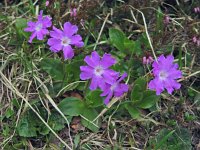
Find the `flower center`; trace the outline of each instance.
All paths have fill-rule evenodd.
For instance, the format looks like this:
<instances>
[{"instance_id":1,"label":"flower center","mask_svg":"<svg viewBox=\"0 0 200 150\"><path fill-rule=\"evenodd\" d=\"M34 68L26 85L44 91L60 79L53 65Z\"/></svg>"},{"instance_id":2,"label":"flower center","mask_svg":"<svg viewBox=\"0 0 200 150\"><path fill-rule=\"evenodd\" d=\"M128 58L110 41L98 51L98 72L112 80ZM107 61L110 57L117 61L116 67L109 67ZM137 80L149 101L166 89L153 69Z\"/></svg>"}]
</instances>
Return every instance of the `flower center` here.
<instances>
[{"instance_id":1,"label":"flower center","mask_svg":"<svg viewBox=\"0 0 200 150\"><path fill-rule=\"evenodd\" d=\"M43 26L40 22L35 28L36 31L40 31L42 28Z\"/></svg>"},{"instance_id":2,"label":"flower center","mask_svg":"<svg viewBox=\"0 0 200 150\"><path fill-rule=\"evenodd\" d=\"M104 71L102 67L101 66L97 66L94 70L94 74L97 76L101 76L102 75Z\"/></svg>"},{"instance_id":3,"label":"flower center","mask_svg":"<svg viewBox=\"0 0 200 150\"><path fill-rule=\"evenodd\" d=\"M159 76L159 77L161 80L165 80L168 76L167 72L165 71L160 71Z\"/></svg>"},{"instance_id":4,"label":"flower center","mask_svg":"<svg viewBox=\"0 0 200 150\"><path fill-rule=\"evenodd\" d=\"M114 84L110 87L111 92L112 91L114 91L117 86L117 83L116 83Z\"/></svg>"},{"instance_id":5,"label":"flower center","mask_svg":"<svg viewBox=\"0 0 200 150\"><path fill-rule=\"evenodd\" d=\"M70 44L70 39L66 37L63 37L61 43L63 46L66 46Z\"/></svg>"}]
</instances>

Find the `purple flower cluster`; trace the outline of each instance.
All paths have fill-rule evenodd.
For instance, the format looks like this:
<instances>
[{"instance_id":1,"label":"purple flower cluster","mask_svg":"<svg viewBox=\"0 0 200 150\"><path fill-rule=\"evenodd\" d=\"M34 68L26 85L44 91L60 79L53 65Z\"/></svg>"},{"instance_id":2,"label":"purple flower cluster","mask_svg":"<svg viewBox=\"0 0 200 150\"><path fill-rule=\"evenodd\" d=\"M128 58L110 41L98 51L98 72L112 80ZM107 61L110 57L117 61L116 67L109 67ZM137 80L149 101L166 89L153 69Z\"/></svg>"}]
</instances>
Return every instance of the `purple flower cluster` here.
<instances>
[{"instance_id":1,"label":"purple flower cluster","mask_svg":"<svg viewBox=\"0 0 200 150\"><path fill-rule=\"evenodd\" d=\"M171 95L174 90L175 89L179 89L181 86L182 85L175 80L182 77L182 73L179 69L178 71L178 64L173 64L174 58L172 55L168 55L166 58L164 55L161 55L156 62L155 60L152 66L153 66L153 74L155 78L149 82L149 88L152 90L156 90L156 94L159 95L165 90L163 89L167 89L167 92Z\"/></svg>"},{"instance_id":2,"label":"purple flower cluster","mask_svg":"<svg viewBox=\"0 0 200 150\"><path fill-rule=\"evenodd\" d=\"M72 25L70 22L66 22L64 25L64 27L63 31L53 26L53 29L50 33L51 38L49 38L47 43L50 47L50 50L54 52L59 52L61 49L63 52L65 60L66 59L70 59L74 56L74 52L71 46L73 45L77 47L83 47L84 44L80 35L76 34L78 30L78 28L76 25ZM38 17L38 21L36 22L29 21L28 23L28 27L24 29L27 32L32 32L32 34L29 40L30 44L31 43L33 39L37 36L38 41L39 40L43 40L45 35L46 35L50 32L46 29L49 27L51 27L52 24L51 19L50 17L44 17L42 16L43 12L41 9L40 14Z\"/></svg>"},{"instance_id":3,"label":"purple flower cluster","mask_svg":"<svg viewBox=\"0 0 200 150\"><path fill-rule=\"evenodd\" d=\"M80 66L81 73L79 77L83 80L91 80L90 86L90 90L95 90L99 87L102 91L101 96L106 96L104 103L107 105L112 97L118 97L122 96L126 92L128 92L128 85L122 82L127 76L126 72L120 76L120 73L109 68L115 64L116 64L116 59L111 56L111 54L104 54L102 59L96 51L93 51L90 56L86 56L84 60L87 65L85 66ZM64 59L70 59L74 57L74 52L72 46L79 47L83 47L84 45L83 41L81 36L77 34L79 28L75 25L73 25L69 22L64 23L63 30L59 29L54 26L50 32L47 28L51 27L52 23L51 18L47 16L43 18L43 11L41 10L38 16L38 20L36 22L28 21L28 27L24 29L27 32L32 32L29 40L30 44L35 37L39 40L43 40L48 33L50 37L47 42L50 47L51 51L56 53L62 50L64 55ZM175 80L182 77L182 72L178 68L178 64L173 64L174 58L172 55L165 56L161 55L153 64L153 74L155 78L149 82L149 87L151 90L155 90L157 95L159 95L166 89L170 95L175 89L178 89L182 86ZM146 57L143 57L143 64L149 65L153 62L153 58L150 56ZM71 17L76 17L77 11L75 8L71 10ZM193 37L193 42L200 46L200 39L197 39L197 37ZM164 22L169 23L170 18L167 15ZM49 1L46 1L47 6Z\"/></svg>"},{"instance_id":4,"label":"purple flower cluster","mask_svg":"<svg viewBox=\"0 0 200 150\"><path fill-rule=\"evenodd\" d=\"M39 16L38 14L38 21L36 22L29 21L28 23L28 27L23 30L27 32L32 32L31 37L30 35L29 43L32 43L32 41L36 36L38 40L43 40L45 35L46 35L50 32L46 29L49 27L51 27L52 24L51 19L51 18L47 16L45 17L42 16L43 12L41 9Z\"/></svg>"},{"instance_id":5,"label":"purple flower cluster","mask_svg":"<svg viewBox=\"0 0 200 150\"><path fill-rule=\"evenodd\" d=\"M66 22L64 25L64 28L62 32L61 30L54 27L53 26L53 31L50 31L50 34L51 38L49 38L47 43L50 47L50 50L54 52L58 52L58 51L62 50L64 54L64 58L67 59L71 59L74 55L73 49L72 49L71 45L73 45L77 47L81 47L85 44L82 42L82 38L81 36L76 34L78 30L78 27L76 25L72 25L70 22Z\"/></svg>"},{"instance_id":6,"label":"purple flower cluster","mask_svg":"<svg viewBox=\"0 0 200 150\"><path fill-rule=\"evenodd\" d=\"M109 102L110 98L112 98L113 94L116 98L117 97L124 95L122 94L128 91L128 85L124 84L125 83L120 83L127 75L126 73L121 76L123 77L120 77L120 74L114 70L108 69L117 62L116 61L110 54L104 54L102 58L100 58L100 57L96 51L95 51L93 52L92 52L91 56L86 56L84 60L87 64L87 66L81 66L80 69L81 71L80 78L83 80L91 79L90 89L93 90L97 89L98 87L104 92L100 95L103 96L107 96L104 102L107 105Z\"/></svg>"}]
</instances>

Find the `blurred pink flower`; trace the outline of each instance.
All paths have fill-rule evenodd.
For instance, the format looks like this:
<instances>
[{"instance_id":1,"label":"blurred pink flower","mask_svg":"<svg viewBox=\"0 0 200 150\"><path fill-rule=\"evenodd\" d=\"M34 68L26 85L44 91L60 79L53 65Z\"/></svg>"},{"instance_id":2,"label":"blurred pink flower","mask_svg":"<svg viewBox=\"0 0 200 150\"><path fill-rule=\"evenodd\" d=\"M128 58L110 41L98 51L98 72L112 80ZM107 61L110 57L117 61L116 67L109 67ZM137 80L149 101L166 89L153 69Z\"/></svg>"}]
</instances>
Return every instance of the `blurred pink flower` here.
<instances>
[{"instance_id":1,"label":"blurred pink flower","mask_svg":"<svg viewBox=\"0 0 200 150\"><path fill-rule=\"evenodd\" d=\"M195 35L192 40L194 44L195 43L197 42L197 37Z\"/></svg>"},{"instance_id":2,"label":"blurred pink flower","mask_svg":"<svg viewBox=\"0 0 200 150\"><path fill-rule=\"evenodd\" d=\"M192 42L195 44L197 44L197 46L200 46L200 38L199 38L195 36L192 38Z\"/></svg>"},{"instance_id":3,"label":"blurred pink flower","mask_svg":"<svg viewBox=\"0 0 200 150\"><path fill-rule=\"evenodd\" d=\"M164 20L164 24L169 24L170 22L170 17L167 15L165 15L164 18L163 22Z\"/></svg>"},{"instance_id":4,"label":"blurred pink flower","mask_svg":"<svg viewBox=\"0 0 200 150\"><path fill-rule=\"evenodd\" d=\"M200 13L200 7L195 7L194 10L195 13Z\"/></svg>"},{"instance_id":5,"label":"blurred pink flower","mask_svg":"<svg viewBox=\"0 0 200 150\"><path fill-rule=\"evenodd\" d=\"M147 56L143 57L143 64L147 64L146 65L150 64L154 61L152 57L151 56L145 57Z\"/></svg>"},{"instance_id":6,"label":"blurred pink flower","mask_svg":"<svg viewBox=\"0 0 200 150\"><path fill-rule=\"evenodd\" d=\"M72 17L76 17L77 15L77 10L78 9L74 8L70 10L70 16Z\"/></svg>"},{"instance_id":7,"label":"blurred pink flower","mask_svg":"<svg viewBox=\"0 0 200 150\"><path fill-rule=\"evenodd\" d=\"M48 6L49 5L49 1L47 0L45 4L45 6Z\"/></svg>"}]
</instances>

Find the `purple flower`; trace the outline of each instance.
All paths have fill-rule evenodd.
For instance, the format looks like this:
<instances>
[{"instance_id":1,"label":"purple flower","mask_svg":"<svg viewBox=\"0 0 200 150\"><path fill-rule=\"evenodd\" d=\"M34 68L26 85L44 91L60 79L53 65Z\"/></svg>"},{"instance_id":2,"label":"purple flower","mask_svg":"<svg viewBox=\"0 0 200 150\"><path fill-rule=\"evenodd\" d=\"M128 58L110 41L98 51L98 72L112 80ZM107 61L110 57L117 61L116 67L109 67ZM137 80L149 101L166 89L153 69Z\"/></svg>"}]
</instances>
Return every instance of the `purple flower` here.
<instances>
[{"instance_id":1,"label":"purple flower","mask_svg":"<svg viewBox=\"0 0 200 150\"><path fill-rule=\"evenodd\" d=\"M70 59L74 56L74 52L71 46L72 45L76 46L77 47L83 47L84 43L83 44L82 37L80 35L76 34L78 30L78 27L76 25L72 25L70 22L66 22L64 25L64 29L62 32L61 30L56 28L57 27L53 27L53 31L50 31L50 36L53 38L48 39L47 45L48 44L50 46L50 50L54 52L60 52L58 51L63 50L64 58L66 59Z\"/></svg>"},{"instance_id":2,"label":"purple flower","mask_svg":"<svg viewBox=\"0 0 200 150\"><path fill-rule=\"evenodd\" d=\"M119 97L121 96L126 92L128 91L128 85L123 83L120 83L123 79L127 77L127 75L125 72L119 79L119 74L115 76L115 80L114 81L110 83L106 83L106 85L104 89L103 90L103 94L102 92L101 96L107 96L104 101L105 104L107 105L112 97L113 97L114 94L115 97Z\"/></svg>"},{"instance_id":3,"label":"purple flower","mask_svg":"<svg viewBox=\"0 0 200 150\"><path fill-rule=\"evenodd\" d=\"M34 38L37 37L38 40L43 40L45 35L49 33L50 32L46 29L52 25L51 18L47 16L45 17L42 16L43 12L41 9L39 16L38 14L38 21L36 22L29 21L28 23L28 27L23 30L27 32L32 32L32 33L30 37L29 42L30 44Z\"/></svg>"},{"instance_id":4,"label":"purple flower","mask_svg":"<svg viewBox=\"0 0 200 150\"><path fill-rule=\"evenodd\" d=\"M175 80L182 77L182 73L179 69L178 71L178 64L173 64L174 58L172 55L168 55L165 59L164 55L161 55L156 62L155 60L152 66L153 66L153 73L155 77L154 79L150 81L149 86L150 89L152 90L156 90L156 94L159 95L160 95L160 93L164 91L164 88L166 88L168 93L171 94L174 90L175 89L179 89L181 86L182 85Z\"/></svg>"},{"instance_id":5,"label":"purple flower","mask_svg":"<svg viewBox=\"0 0 200 150\"><path fill-rule=\"evenodd\" d=\"M80 78L83 80L91 79L90 89L93 90L94 90L98 87L101 87L99 88L104 89L105 85L105 83L111 83L115 80L114 75L115 77L118 73L108 68L110 67L116 63L116 60L113 58L112 58L110 54L104 54L101 60L100 57L96 51L93 52L92 52L91 56L86 56L84 60L87 64L89 66L80 66L81 74L80 73Z\"/></svg>"}]
</instances>

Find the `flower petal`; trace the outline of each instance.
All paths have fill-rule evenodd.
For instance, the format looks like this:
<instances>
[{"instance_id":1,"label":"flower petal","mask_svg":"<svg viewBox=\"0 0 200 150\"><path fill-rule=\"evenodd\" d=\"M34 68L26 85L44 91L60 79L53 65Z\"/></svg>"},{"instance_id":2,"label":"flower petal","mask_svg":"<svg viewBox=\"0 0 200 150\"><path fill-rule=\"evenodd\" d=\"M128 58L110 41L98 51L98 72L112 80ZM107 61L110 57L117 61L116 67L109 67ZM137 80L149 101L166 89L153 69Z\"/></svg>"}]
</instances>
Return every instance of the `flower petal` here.
<instances>
[{"instance_id":1,"label":"flower petal","mask_svg":"<svg viewBox=\"0 0 200 150\"><path fill-rule=\"evenodd\" d=\"M118 85L116 88L115 87L114 94L115 97L120 97L121 96L126 92L128 92L128 85L127 85L123 83L119 84Z\"/></svg>"},{"instance_id":2,"label":"flower petal","mask_svg":"<svg viewBox=\"0 0 200 150\"><path fill-rule=\"evenodd\" d=\"M99 65L100 57L96 51L92 52L91 56L86 56L84 60L88 65L94 68L95 67L98 65Z\"/></svg>"},{"instance_id":3,"label":"flower petal","mask_svg":"<svg viewBox=\"0 0 200 150\"><path fill-rule=\"evenodd\" d=\"M51 18L48 16L44 17L44 18L42 22L43 23L43 27L45 27L46 28L51 26L52 24Z\"/></svg>"},{"instance_id":4,"label":"flower petal","mask_svg":"<svg viewBox=\"0 0 200 150\"><path fill-rule=\"evenodd\" d=\"M43 10L41 10L38 16L38 21L42 21L43 17L42 14L43 16Z\"/></svg>"},{"instance_id":5,"label":"flower petal","mask_svg":"<svg viewBox=\"0 0 200 150\"><path fill-rule=\"evenodd\" d=\"M97 89L98 85L98 77L97 79L94 75L91 81L90 88L89 86L90 90L94 90Z\"/></svg>"},{"instance_id":6,"label":"flower petal","mask_svg":"<svg viewBox=\"0 0 200 150\"><path fill-rule=\"evenodd\" d=\"M108 95L111 91L110 89L111 85L107 84L106 84L104 89L102 89L103 93L102 92L100 96L104 96Z\"/></svg>"},{"instance_id":7,"label":"flower petal","mask_svg":"<svg viewBox=\"0 0 200 150\"><path fill-rule=\"evenodd\" d=\"M105 82L111 84L111 85L115 83L117 78L118 78L119 74L118 72L108 69L104 70L104 71L103 75L102 75L105 80Z\"/></svg>"},{"instance_id":8,"label":"flower petal","mask_svg":"<svg viewBox=\"0 0 200 150\"><path fill-rule=\"evenodd\" d=\"M105 97L104 104L107 105L108 105L108 102L109 104L111 97L112 99L113 93L114 92L110 92L106 98Z\"/></svg>"},{"instance_id":9,"label":"flower petal","mask_svg":"<svg viewBox=\"0 0 200 150\"><path fill-rule=\"evenodd\" d=\"M47 44L51 46L51 47L57 51L59 51L64 47L61 45L61 41L57 39L53 38L49 38L51 39L48 39Z\"/></svg>"},{"instance_id":10,"label":"flower petal","mask_svg":"<svg viewBox=\"0 0 200 150\"><path fill-rule=\"evenodd\" d=\"M93 74L93 68L92 68L88 66L80 66L80 70L82 71L80 75L81 80L86 80L92 78Z\"/></svg>"},{"instance_id":11,"label":"flower petal","mask_svg":"<svg viewBox=\"0 0 200 150\"><path fill-rule=\"evenodd\" d=\"M31 43L32 43L32 40L37 36L36 32L33 32L30 37L28 42Z\"/></svg>"},{"instance_id":12,"label":"flower petal","mask_svg":"<svg viewBox=\"0 0 200 150\"><path fill-rule=\"evenodd\" d=\"M45 35L49 33L50 32L46 29L42 29L41 31L43 35Z\"/></svg>"},{"instance_id":13,"label":"flower petal","mask_svg":"<svg viewBox=\"0 0 200 150\"><path fill-rule=\"evenodd\" d=\"M110 67L116 63L116 59L111 56L111 54L104 54L101 61L101 65L106 69Z\"/></svg>"},{"instance_id":14,"label":"flower petal","mask_svg":"<svg viewBox=\"0 0 200 150\"><path fill-rule=\"evenodd\" d=\"M84 43L82 41L82 37L79 35L74 35L76 36L72 36L70 40L72 41L70 43L78 47L83 47L84 45Z\"/></svg>"},{"instance_id":15,"label":"flower petal","mask_svg":"<svg viewBox=\"0 0 200 150\"><path fill-rule=\"evenodd\" d=\"M70 22L66 22L64 25L64 31L65 35L70 36L74 35L76 32L77 34L78 28L76 25L72 25Z\"/></svg>"},{"instance_id":16,"label":"flower petal","mask_svg":"<svg viewBox=\"0 0 200 150\"><path fill-rule=\"evenodd\" d=\"M40 30L38 33L37 31L37 39L39 40L43 40L44 38L44 36Z\"/></svg>"},{"instance_id":17,"label":"flower petal","mask_svg":"<svg viewBox=\"0 0 200 150\"><path fill-rule=\"evenodd\" d=\"M71 46L69 45L67 46L65 46L63 50L64 58L66 59L70 59L74 56L74 52Z\"/></svg>"},{"instance_id":18,"label":"flower petal","mask_svg":"<svg viewBox=\"0 0 200 150\"><path fill-rule=\"evenodd\" d=\"M57 39L61 39L63 36L63 32L55 27L53 27L53 31L50 31L50 36Z\"/></svg>"},{"instance_id":19,"label":"flower petal","mask_svg":"<svg viewBox=\"0 0 200 150\"><path fill-rule=\"evenodd\" d=\"M157 95L158 95L162 94L160 93L164 91L164 87L162 82L157 78L156 78L152 80L151 80L148 86L149 86L149 89L154 90L155 90Z\"/></svg>"}]
</instances>

